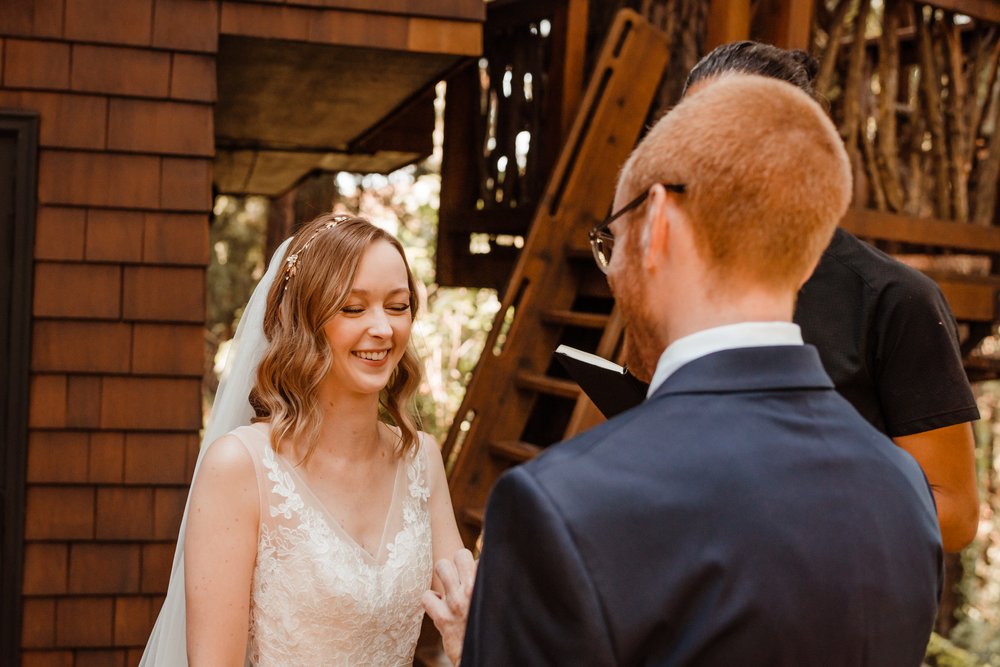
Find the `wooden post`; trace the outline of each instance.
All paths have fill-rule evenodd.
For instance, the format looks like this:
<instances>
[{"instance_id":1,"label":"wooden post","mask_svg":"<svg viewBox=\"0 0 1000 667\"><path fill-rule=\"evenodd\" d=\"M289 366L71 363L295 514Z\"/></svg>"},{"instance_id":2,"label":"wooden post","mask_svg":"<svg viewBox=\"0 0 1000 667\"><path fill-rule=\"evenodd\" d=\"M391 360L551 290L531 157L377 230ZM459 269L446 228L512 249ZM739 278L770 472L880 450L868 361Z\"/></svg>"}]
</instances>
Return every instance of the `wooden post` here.
<instances>
[{"instance_id":1,"label":"wooden post","mask_svg":"<svg viewBox=\"0 0 1000 667\"><path fill-rule=\"evenodd\" d=\"M814 3L810 0L761 0L753 18L751 35L753 39L788 49L800 49L808 51L810 46Z\"/></svg>"},{"instance_id":2,"label":"wooden post","mask_svg":"<svg viewBox=\"0 0 1000 667\"><path fill-rule=\"evenodd\" d=\"M710 0L706 41L706 51L709 51L720 45L750 38L751 16L750 0Z\"/></svg>"},{"instance_id":3,"label":"wooden post","mask_svg":"<svg viewBox=\"0 0 1000 667\"><path fill-rule=\"evenodd\" d=\"M995 0L928 0L928 4L943 9L967 15L973 18L980 19L990 22L996 23L1000 23L1000 4Z\"/></svg>"},{"instance_id":4,"label":"wooden post","mask_svg":"<svg viewBox=\"0 0 1000 667\"><path fill-rule=\"evenodd\" d=\"M585 86L583 69L586 53L588 14L588 0L569 0L560 9L564 16L565 29L557 38L563 43L554 45L553 52L559 54L563 61L561 84L559 107L559 126L561 139L566 137L576 116Z\"/></svg>"}]
</instances>

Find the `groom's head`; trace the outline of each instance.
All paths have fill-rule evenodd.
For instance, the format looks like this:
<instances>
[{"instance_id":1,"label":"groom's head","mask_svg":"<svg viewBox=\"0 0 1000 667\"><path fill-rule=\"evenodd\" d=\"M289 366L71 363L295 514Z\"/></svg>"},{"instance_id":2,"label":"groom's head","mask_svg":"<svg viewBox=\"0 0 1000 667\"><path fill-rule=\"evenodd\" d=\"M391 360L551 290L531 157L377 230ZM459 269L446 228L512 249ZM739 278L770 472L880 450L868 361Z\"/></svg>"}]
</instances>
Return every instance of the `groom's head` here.
<instances>
[{"instance_id":1,"label":"groom's head","mask_svg":"<svg viewBox=\"0 0 1000 667\"><path fill-rule=\"evenodd\" d=\"M652 128L627 160L619 179L614 206L616 211L646 192L647 200L612 223L611 230L616 240L607 274L626 320L629 363L640 375L650 375L663 348L698 323L690 321L704 311L706 317L734 321L752 319L753 304L773 300L793 304L796 291L808 277L846 209L852 192L848 158L837 132L820 107L803 92L786 83L758 76L724 75L691 93Z\"/></svg>"}]
</instances>

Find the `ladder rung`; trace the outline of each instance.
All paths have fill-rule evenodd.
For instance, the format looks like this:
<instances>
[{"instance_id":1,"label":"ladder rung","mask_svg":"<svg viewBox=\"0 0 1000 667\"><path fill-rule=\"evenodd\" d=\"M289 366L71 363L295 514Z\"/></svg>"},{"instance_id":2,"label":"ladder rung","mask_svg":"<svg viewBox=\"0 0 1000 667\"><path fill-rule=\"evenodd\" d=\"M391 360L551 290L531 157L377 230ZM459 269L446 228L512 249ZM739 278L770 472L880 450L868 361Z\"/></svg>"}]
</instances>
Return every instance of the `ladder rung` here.
<instances>
[{"instance_id":1,"label":"ladder rung","mask_svg":"<svg viewBox=\"0 0 1000 667\"><path fill-rule=\"evenodd\" d=\"M485 510L483 509L464 508L461 513L461 517L464 523L480 530L483 527Z\"/></svg>"},{"instance_id":2,"label":"ladder rung","mask_svg":"<svg viewBox=\"0 0 1000 667\"><path fill-rule=\"evenodd\" d=\"M607 314L586 313L567 310L555 310L545 312L542 317L543 321L547 323L572 326L584 328L603 329L607 324L610 318Z\"/></svg>"},{"instance_id":3,"label":"ladder rung","mask_svg":"<svg viewBox=\"0 0 1000 667\"><path fill-rule=\"evenodd\" d=\"M501 458L517 463L525 462L532 459L542 451L542 448L526 442L518 441L496 441L490 443L490 449L493 454Z\"/></svg>"},{"instance_id":4,"label":"ladder rung","mask_svg":"<svg viewBox=\"0 0 1000 667\"><path fill-rule=\"evenodd\" d=\"M540 373L525 371L519 371L516 376L516 385L522 388L536 391L540 393L571 399L576 399L580 393L579 386L570 381L552 378Z\"/></svg>"}]
</instances>

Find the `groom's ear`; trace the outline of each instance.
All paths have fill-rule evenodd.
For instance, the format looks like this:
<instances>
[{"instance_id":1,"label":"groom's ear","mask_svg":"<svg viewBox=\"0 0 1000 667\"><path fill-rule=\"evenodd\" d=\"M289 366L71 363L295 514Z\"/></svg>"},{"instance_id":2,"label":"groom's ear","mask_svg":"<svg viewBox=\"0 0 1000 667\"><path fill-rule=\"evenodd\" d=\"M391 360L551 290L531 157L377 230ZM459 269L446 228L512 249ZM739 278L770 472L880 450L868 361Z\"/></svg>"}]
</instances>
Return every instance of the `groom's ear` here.
<instances>
[{"instance_id":1,"label":"groom's ear","mask_svg":"<svg viewBox=\"0 0 1000 667\"><path fill-rule=\"evenodd\" d=\"M661 185L654 185L651 191L647 204L640 245L643 266L645 270L654 272L666 262L673 247L672 239L674 228L679 222L678 216L683 217L683 213Z\"/></svg>"}]
</instances>

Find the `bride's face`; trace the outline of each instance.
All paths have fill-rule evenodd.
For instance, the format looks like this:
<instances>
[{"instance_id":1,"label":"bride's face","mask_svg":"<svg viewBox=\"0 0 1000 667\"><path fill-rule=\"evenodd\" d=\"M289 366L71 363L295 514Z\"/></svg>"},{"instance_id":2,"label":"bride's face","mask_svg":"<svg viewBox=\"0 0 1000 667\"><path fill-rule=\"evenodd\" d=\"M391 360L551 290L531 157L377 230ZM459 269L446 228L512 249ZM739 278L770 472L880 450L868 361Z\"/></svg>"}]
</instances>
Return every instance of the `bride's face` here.
<instances>
[{"instance_id":1,"label":"bride's face","mask_svg":"<svg viewBox=\"0 0 1000 667\"><path fill-rule=\"evenodd\" d=\"M398 251L388 241L373 242L366 250L359 265L349 296L344 306L323 328L332 352L332 366L328 378L348 392L365 394L378 393L387 385L393 372L404 353L409 338L412 321L407 269Z\"/></svg>"}]
</instances>

